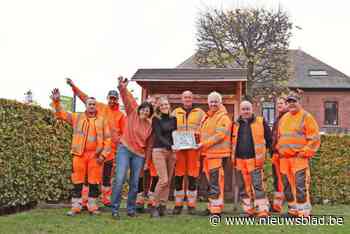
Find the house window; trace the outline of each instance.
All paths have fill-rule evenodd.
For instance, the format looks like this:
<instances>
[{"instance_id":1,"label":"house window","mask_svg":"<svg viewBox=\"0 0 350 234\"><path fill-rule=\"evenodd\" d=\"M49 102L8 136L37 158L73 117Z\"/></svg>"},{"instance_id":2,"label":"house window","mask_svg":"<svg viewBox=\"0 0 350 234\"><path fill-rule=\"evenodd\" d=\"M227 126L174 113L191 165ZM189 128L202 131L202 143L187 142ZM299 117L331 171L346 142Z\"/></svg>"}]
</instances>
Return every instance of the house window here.
<instances>
[{"instance_id":1,"label":"house window","mask_svg":"<svg viewBox=\"0 0 350 234\"><path fill-rule=\"evenodd\" d=\"M328 76L328 72L324 70L309 70L309 76Z\"/></svg>"},{"instance_id":2,"label":"house window","mask_svg":"<svg viewBox=\"0 0 350 234\"><path fill-rule=\"evenodd\" d=\"M338 103L336 102L327 101L326 103L325 101L325 125L338 125Z\"/></svg>"},{"instance_id":3,"label":"house window","mask_svg":"<svg viewBox=\"0 0 350 234\"><path fill-rule=\"evenodd\" d=\"M274 122L275 118L275 104L272 102L265 102L263 103L262 104L262 110L264 119L272 126Z\"/></svg>"}]
</instances>

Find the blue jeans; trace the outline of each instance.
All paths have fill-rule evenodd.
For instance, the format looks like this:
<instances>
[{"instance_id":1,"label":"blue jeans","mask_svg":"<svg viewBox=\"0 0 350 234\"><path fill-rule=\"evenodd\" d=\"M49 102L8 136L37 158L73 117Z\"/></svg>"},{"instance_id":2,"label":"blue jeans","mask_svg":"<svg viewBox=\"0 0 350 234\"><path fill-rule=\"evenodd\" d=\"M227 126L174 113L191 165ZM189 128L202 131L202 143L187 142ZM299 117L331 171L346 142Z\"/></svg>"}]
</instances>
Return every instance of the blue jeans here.
<instances>
[{"instance_id":1,"label":"blue jeans","mask_svg":"<svg viewBox=\"0 0 350 234\"><path fill-rule=\"evenodd\" d=\"M118 213L119 207L120 209L121 197L124 183L126 179L129 168L130 166L129 189L127 203L127 207L128 213L134 213L136 210L136 200L138 189L139 176L142 168L143 168L145 160L144 158L133 153L128 148L121 144L119 144L116 156L116 165L115 178L113 182L112 193L112 213Z\"/></svg>"}]
</instances>

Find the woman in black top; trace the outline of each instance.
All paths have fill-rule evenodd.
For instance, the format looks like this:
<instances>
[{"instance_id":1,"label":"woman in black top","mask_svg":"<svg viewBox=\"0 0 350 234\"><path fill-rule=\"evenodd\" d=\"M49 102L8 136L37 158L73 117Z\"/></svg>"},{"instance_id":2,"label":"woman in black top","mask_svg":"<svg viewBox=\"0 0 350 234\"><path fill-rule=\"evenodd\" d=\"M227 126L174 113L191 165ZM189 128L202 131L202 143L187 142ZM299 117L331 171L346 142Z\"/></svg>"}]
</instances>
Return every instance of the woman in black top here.
<instances>
[{"instance_id":1,"label":"woman in black top","mask_svg":"<svg viewBox=\"0 0 350 234\"><path fill-rule=\"evenodd\" d=\"M154 194L155 207L151 213L151 217L159 217L165 215L167 201L168 201L170 186L171 179L173 175L176 159L175 154L172 150L173 141L172 136L172 132L177 129L177 124L176 117L170 115L170 105L168 101L165 97L161 97L159 101L158 116L155 116L152 121L152 129L155 135L153 148L152 157L153 162L158 174L159 178Z\"/></svg>"}]
</instances>

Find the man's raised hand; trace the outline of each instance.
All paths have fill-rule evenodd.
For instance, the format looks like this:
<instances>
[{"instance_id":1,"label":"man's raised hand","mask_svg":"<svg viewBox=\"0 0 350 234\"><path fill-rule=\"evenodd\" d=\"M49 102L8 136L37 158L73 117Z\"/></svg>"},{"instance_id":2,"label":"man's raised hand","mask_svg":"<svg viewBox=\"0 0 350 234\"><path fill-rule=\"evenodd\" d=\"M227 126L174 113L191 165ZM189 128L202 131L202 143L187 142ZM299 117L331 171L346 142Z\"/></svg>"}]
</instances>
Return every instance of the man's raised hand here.
<instances>
[{"instance_id":1,"label":"man's raised hand","mask_svg":"<svg viewBox=\"0 0 350 234\"><path fill-rule=\"evenodd\" d=\"M124 76L119 76L118 79L118 88L120 88L125 89L127 86L129 81L127 80L129 79L122 77Z\"/></svg>"},{"instance_id":2,"label":"man's raised hand","mask_svg":"<svg viewBox=\"0 0 350 234\"><path fill-rule=\"evenodd\" d=\"M59 101L60 99L60 93L58 88L55 88L51 93L51 94L50 98L54 101Z\"/></svg>"},{"instance_id":3,"label":"man's raised hand","mask_svg":"<svg viewBox=\"0 0 350 234\"><path fill-rule=\"evenodd\" d=\"M69 86L73 87L74 85L73 81L71 80L73 79L67 78L66 77L66 82Z\"/></svg>"}]
</instances>

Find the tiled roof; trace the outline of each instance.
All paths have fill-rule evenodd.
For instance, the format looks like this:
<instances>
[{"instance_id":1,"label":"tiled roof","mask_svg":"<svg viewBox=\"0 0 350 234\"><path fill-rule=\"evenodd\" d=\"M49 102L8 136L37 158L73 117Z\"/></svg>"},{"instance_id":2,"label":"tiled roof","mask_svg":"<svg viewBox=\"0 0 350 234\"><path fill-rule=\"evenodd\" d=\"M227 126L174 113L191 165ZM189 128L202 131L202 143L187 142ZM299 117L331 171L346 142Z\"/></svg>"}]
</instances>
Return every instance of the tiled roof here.
<instances>
[{"instance_id":1,"label":"tiled roof","mask_svg":"<svg viewBox=\"0 0 350 234\"><path fill-rule=\"evenodd\" d=\"M339 89L350 89L350 77L330 66L315 58L301 50L289 50L289 54L291 63L291 68L292 76L290 80L288 86L291 88L316 88ZM208 66L201 66L195 63L194 58L195 55L193 55L187 59L179 65L178 64L177 68L198 69L208 68ZM317 73L325 73L328 75L310 75L310 71L313 71ZM238 65L232 64L231 67L239 67Z\"/></svg>"}]
</instances>

